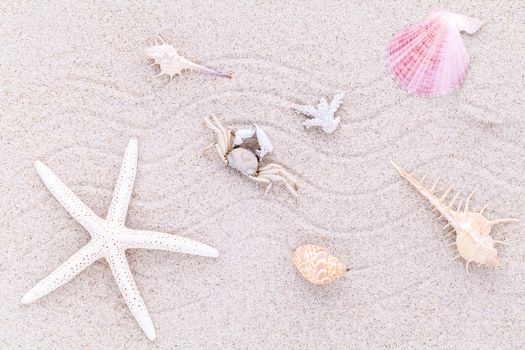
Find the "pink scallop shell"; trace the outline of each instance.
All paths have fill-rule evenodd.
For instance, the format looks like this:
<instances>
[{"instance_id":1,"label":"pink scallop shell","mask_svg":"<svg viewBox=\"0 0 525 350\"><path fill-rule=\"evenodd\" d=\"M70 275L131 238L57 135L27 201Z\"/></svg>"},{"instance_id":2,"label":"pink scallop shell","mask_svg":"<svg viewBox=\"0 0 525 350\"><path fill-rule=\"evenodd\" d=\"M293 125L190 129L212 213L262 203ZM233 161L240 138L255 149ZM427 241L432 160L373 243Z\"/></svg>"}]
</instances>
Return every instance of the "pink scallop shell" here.
<instances>
[{"instance_id":1,"label":"pink scallop shell","mask_svg":"<svg viewBox=\"0 0 525 350\"><path fill-rule=\"evenodd\" d=\"M476 32L483 23L478 19L442 10L434 10L423 22L408 26L395 35L388 48L388 62L392 73L399 85L411 93L423 96L432 97L443 95L448 93L459 87L463 81L469 68L469 56L463 43L460 32L465 31L470 34Z\"/></svg>"}]
</instances>

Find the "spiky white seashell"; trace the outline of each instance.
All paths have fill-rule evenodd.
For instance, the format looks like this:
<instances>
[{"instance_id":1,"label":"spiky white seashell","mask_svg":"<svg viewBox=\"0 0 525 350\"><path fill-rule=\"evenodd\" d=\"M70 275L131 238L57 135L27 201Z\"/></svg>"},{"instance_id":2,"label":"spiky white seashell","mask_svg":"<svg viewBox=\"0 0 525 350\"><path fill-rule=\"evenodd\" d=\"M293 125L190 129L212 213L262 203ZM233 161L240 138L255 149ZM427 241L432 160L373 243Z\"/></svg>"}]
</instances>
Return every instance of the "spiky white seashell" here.
<instances>
[{"instance_id":1,"label":"spiky white seashell","mask_svg":"<svg viewBox=\"0 0 525 350\"><path fill-rule=\"evenodd\" d=\"M456 89L462 84L469 68L469 56L461 38L460 32L465 31L470 34L476 32L483 23L478 19L442 10L435 10L422 22L406 27L399 32L390 43L388 49L388 62L391 71L399 85L411 93L423 96L432 97L446 94Z\"/></svg>"},{"instance_id":2,"label":"spiky white seashell","mask_svg":"<svg viewBox=\"0 0 525 350\"><path fill-rule=\"evenodd\" d=\"M325 133L333 133L340 123L341 120L339 116L335 116L336 111L340 106L345 95L345 91L341 93L336 94L329 105L327 101L324 97L320 97L320 102L316 107L308 105L301 105L293 104L292 108L301 113L313 119L311 119L302 123L307 129L313 126L320 126Z\"/></svg>"},{"instance_id":3,"label":"spiky white seashell","mask_svg":"<svg viewBox=\"0 0 525 350\"><path fill-rule=\"evenodd\" d=\"M503 223L514 223L519 221L513 218L505 218L494 220L490 220L484 217L485 206L478 212L474 211L470 209L470 202L475 190L468 196L462 209L463 200L459 202L458 206L454 210L454 205L459 195L459 192L455 194L450 202L446 204L446 200L453 186L450 186L440 197L436 193L436 189L439 179L435 181L431 187L425 186L426 174L419 181L412 172L411 174L392 162L392 164L403 178L407 180L417 191L427 199L448 223L443 228L451 227L451 231L445 236L447 237L455 233L456 237L455 242L451 242L458 248L458 254L456 258L461 257L465 259L467 273L469 273L469 264L473 262L479 265L501 266L501 259L498 254L495 244L503 244L503 242L495 240L490 236L491 229L495 225Z\"/></svg>"},{"instance_id":4,"label":"spiky white seashell","mask_svg":"<svg viewBox=\"0 0 525 350\"><path fill-rule=\"evenodd\" d=\"M153 59L155 65L159 65L160 69L160 73L154 77L161 76L165 74L171 78L176 75L181 75L182 71L187 70L195 70L214 75L230 78L232 77L232 73L218 71L195 63L178 54L177 50L171 45L166 43L159 35L157 38L160 42L156 41L154 45L147 48L146 52L150 59Z\"/></svg>"}]
</instances>

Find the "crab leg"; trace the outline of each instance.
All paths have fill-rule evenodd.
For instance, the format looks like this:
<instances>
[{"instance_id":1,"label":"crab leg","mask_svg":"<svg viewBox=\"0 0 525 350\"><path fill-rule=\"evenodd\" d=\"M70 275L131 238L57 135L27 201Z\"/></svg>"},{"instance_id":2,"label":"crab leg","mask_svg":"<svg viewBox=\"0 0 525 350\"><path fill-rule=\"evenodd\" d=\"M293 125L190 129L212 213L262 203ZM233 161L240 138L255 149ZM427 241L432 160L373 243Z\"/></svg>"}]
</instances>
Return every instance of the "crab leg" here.
<instances>
[{"instance_id":1,"label":"crab leg","mask_svg":"<svg viewBox=\"0 0 525 350\"><path fill-rule=\"evenodd\" d=\"M272 181L271 183L270 181L266 188L265 193L264 195L267 196L269 192L273 185Z\"/></svg>"},{"instance_id":2,"label":"crab leg","mask_svg":"<svg viewBox=\"0 0 525 350\"><path fill-rule=\"evenodd\" d=\"M218 144L215 142L213 142L211 143L204 148L204 151L207 151L216 146Z\"/></svg>"},{"instance_id":3,"label":"crab leg","mask_svg":"<svg viewBox=\"0 0 525 350\"><path fill-rule=\"evenodd\" d=\"M296 178L287 171L280 165L278 164L272 163L264 167L259 170L259 173L270 174L274 174L281 175L291 182L295 184L297 182Z\"/></svg>"},{"instance_id":4,"label":"crab leg","mask_svg":"<svg viewBox=\"0 0 525 350\"><path fill-rule=\"evenodd\" d=\"M298 195L297 192L296 188L286 181L283 181L283 182L291 194L292 194L296 199Z\"/></svg>"},{"instance_id":5,"label":"crab leg","mask_svg":"<svg viewBox=\"0 0 525 350\"><path fill-rule=\"evenodd\" d=\"M266 191L265 189L265 194L266 196L272 186L272 182L270 179L254 176L250 176L248 177L257 182L262 182L267 184Z\"/></svg>"},{"instance_id":6,"label":"crab leg","mask_svg":"<svg viewBox=\"0 0 525 350\"><path fill-rule=\"evenodd\" d=\"M215 146L222 160L225 161L224 157L231 149L231 141L232 135L231 131L225 129L215 116L213 116L204 119L205 125L212 130L217 134L217 141L211 144L204 150L209 149Z\"/></svg>"},{"instance_id":7,"label":"crab leg","mask_svg":"<svg viewBox=\"0 0 525 350\"><path fill-rule=\"evenodd\" d=\"M259 172L259 176L278 176L283 178L290 182L295 184L295 179L289 173L282 169L261 169Z\"/></svg>"},{"instance_id":8,"label":"crab leg","mask_svg":"<svg viewBox=\"0 0 525 350\"><path fill-rule=\"evenodd\" d=\"M204 121L206 125L207 126L214 131L218 133L220 133L222 130L218 127L212 123L212 119L210 118L213 118L213 121L217 121L217 125L218 123L217 119L213 116L209 118L205 118Z\"/></svg>"},{"instance_id":9,"label":"crab leg","mask_svg":"<svg viewBox=\"0 0 525 350\"><path fill-rule=\"evenodd\" d=\"M231 151L232 140L232 132L224 127L215 116L211 116L216 124L219 131L219 141L222 141L221 147L223 152L223 157L229 152Z\"/></svg>"},{"instance_id":10,"label":"crab leg","mask_svg":"<svg viewBox=\"0 0 525 350\"><path fill-rule=\"evenodd\" d=\"M278 174L276 174L260 173L258 177L252 177L253 179L257 181L269 183L266 192L270 191L268 187L271 187L272 182L283 182L291 194L295 197L297 197L296 184L291 184L288 179Z\"/></svg>"},{"instance_id":11,"label":"crab leg","mask_svg":"<svg viewBox=\"0 0 525 350\"><path fill-rule=\"evenodd\" d=\"M228 163L225 156L225 152L223 152L223 150L219 144L215 144L215 147L220 158L224 163L225 164L227 164Z\"/></svg>"}]
</instances>

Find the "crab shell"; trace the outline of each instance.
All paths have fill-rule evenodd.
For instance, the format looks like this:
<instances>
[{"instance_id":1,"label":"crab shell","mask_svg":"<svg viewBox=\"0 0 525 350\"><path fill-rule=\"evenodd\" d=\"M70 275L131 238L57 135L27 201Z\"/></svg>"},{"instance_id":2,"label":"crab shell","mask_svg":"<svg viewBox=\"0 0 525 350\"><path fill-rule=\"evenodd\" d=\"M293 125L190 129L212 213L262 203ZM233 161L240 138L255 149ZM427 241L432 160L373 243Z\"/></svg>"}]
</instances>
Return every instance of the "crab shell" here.
<instances>
[{"instance_id":1,"label":"crab shell","mask_svg":"<svg viewBox=\"0 0 525 350\"><path fill-rule=\"evenodd\" d=\"M467 262L474 262L480 265L485 264L495 266L501 266L501 259L498 255L498 253L494 246L495 242L490 235L491 227L490 222L482 215L478 213L458 213L455 215L458 221L461 225L457 231L456 240L456 245L459 253Z\"/></svg>"},{"instance_id":2,"label":"crab shell","mask_svg":"<svg viewBox=\"0 0 525 350\"><path fill-rule=\"evenodd\" d=\"M227 161L230 166L245 175L249 176L255 174L257 171L259 162L257 158L254 153L247 149L243 148L234 148L227 156Z\"/></svg>"},{"instance_id":3,"label":"crab shell","mask_svg":"<svg viewBox=\"0 0 525 350\"><path fill-rule=\"evenodd\" d=\"M329 254L325 248L311 244L307 244L297 248L294 253L292 259L292 263L299 271L305 279L314 284L321 285L330 283L343 276L348 271L346 266L337 258Z\"/></svg>"}]
</instances>

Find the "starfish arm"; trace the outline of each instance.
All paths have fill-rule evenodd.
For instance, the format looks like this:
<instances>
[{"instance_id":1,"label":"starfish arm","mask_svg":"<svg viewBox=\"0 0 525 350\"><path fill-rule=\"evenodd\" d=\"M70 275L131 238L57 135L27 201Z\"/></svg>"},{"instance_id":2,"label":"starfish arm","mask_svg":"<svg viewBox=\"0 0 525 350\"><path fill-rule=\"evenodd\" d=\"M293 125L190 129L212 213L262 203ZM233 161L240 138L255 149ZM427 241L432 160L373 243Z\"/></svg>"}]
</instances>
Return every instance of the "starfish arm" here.
<instances>
[{"instance_id":1,"label":"starfish arm","mask_svg":"<svg viewBox=\"0 0 525 350\"><path fill-rule=\"evenodd\" d=\"M100 224L101 219L89 208L64 184L46 165L37 160L34 164L37 172L45 185L56 199L70 214L77 221L93 236L95 236Z\"/></svg>"},{"instance_id":2,"label":"starfish arm","mask_svg":"<svg viewBox=\"0 0 525 350\"><path fill-rule=\"evenodd\" d=\"M134 280L123 249L116 245L110 245L108 248L107 260L120 291L129 309L139 325L149 339L153 341L156 337L154 326L146 307Z\"/></svg>"},{"instance_id":3,"label":"starfish arm","mask_svg":"<svg viewBox=\"0 0 525 350\"><path fill-rule=\"evenodd\" d=\"M138 152L137 147L137 138L132 138L129 142L126 149L119 175L115 188L111 204L107 216L107 221L119 225L124 225L128 209L129 204L133 190L137 166L137 156Z\"/></svg>"},{"instance_id":4,"label":"starfish arm","mask_svg":"<svg viewBox=\"0 0 525 350\"><path fill-rule=\"evenodd\" d=\"M175 235L161 232L129 229L126 228L122 234L122 240L127 249L135 249L139 248L146 249L154 249L163 250L187 254L204 256L209 257L218 257L219 253L217 250L205 244L189 239Z\"/></svg>"},{"instance_id":5,"label":"starfish arm","mask_svg":"<svg viewBox=\"0 0 525 350\"><path fill-rule=\"evenodd\" d=\"M92 240L73 255L57 268L49 275L39 282L30 290L25 294L21 300L22 304L28 304L52 292L72 279L95 261L102 257L101 249L102 245L98 240Z\"/></svg>"}]
</instances>

